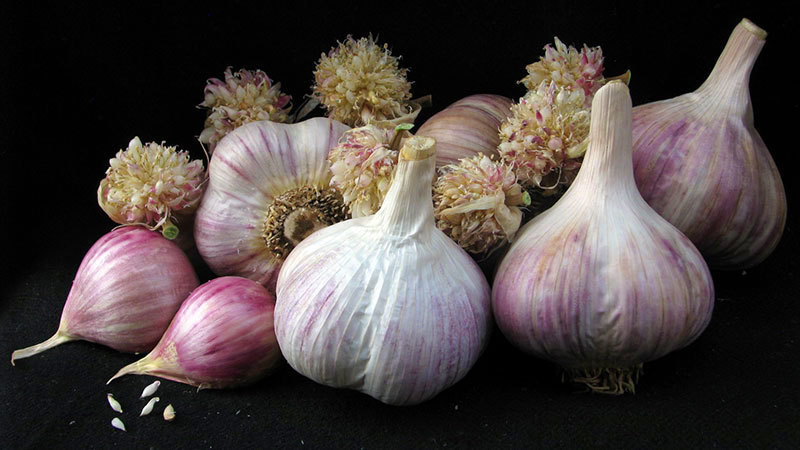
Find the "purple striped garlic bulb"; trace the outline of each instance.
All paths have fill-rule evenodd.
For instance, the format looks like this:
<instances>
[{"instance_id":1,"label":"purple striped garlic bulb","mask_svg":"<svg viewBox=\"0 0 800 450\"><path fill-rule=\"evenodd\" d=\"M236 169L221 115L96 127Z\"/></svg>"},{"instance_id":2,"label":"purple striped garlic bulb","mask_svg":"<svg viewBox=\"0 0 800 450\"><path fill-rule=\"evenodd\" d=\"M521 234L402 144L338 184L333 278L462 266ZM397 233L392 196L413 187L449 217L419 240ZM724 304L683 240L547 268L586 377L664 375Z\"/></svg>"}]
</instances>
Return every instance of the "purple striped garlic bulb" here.
<instances>
[{"instance_id":1,"label":"purple striped garlic bulb","mask_svg":"<svg viewBox=\"0 0 800 450\"><path fill-rule=\"evenodd\" d=\"M39 344L13 352L11 362L34 355L68 341L83 340L104 345L123 352L147 352L156 345L183 301L199 283L191 263L177 245L160 234L140 226L119 227L103 236L90 248L82 260L65 303L57 332L50 338Z\"/></svg>"},{"instance_id":2,"label":"purple striped garlic bulb","mask_svg":"<svg viewBox=\"0 0 800 450\"><path fill-rule=\"evenodd\" d=\"M464 377L477 359L487 340L491 322L489 287L483 274L469 255L435 226L431 194L431 182L435 172L434 139L415 136L405 140L392 184L380 210L373 215L347 220L318 231L299 244L286 259L278 277L275 328L280 348L288 363L300 373L321 384L361 391L389 405L417 404L431 398Z\"/></svg>"},{"instance_id":3,"label":"purple striped garlic bulb","mask_svg":"<svg viewBox=\"0 0 800 450\"><path fill-rule=\"evenodd\" d=\"M254 280L264 285L272 292L282 263L294 246L312 232L347 218L346 209L340 193L331 188L328 153L348 126L326 118L313 118L294 124L285 124L268 121L251 122L234 130L219 143L209 163L209 182L195 220L195 239L199 253L212 270L219 275L236 275Z\"/></svg>"},{"instance_id":4,"label":"purple striped garlic bulb","mask_svg":"<svg viewBox=\"0 0 800 450\"><path fill-rule=\"evenodd\" d=\"M638 106L633 111L634 167L636 182L643 197L655 210L687 235L703 254L711 266L723 269L739 269L754 266L769 256L780 240L786 221L786 196L779 172L765 144L755 128L748 84L752 68L765 42L766 32L744 18L735 28L709 77L696 91L670 99Z\"/></svg>"},{"instance_id":5,"label":"purple striped garlic bulb","mask_svg":"<svg viewBox=\"0 0 800 450\"><path fill-rule=\"evenodd\" d=\"M593 100L590 142L582 167L570 188L553 206L523 226L498 268L492 290L492 306L499 329L513 345L530 354L552 361L566 369L566 376L598 392L618 394L632 389L641 365L687 345L696 339L709 323L714 302L714 288L708 267L689 239L647 205L638 192L633 175L631 133L631 101L626 84L614 80L600 89Z\"/></svg>"},{"instance_id":6,"label":"purple striped garlic bulb","mask_svg":"<svg viewBox=\"0 0 800 450\"><path fill-rule=\"evenodd\" d=\"M476 94L461 99L429 118L418 130L417 135L430 137L435 139L437 144L437 168L450 164L457 164L460 159L472 157L480 153L490 157L498 154L497 148L500 143L498 132L500 126L511 114L512 100L504 96L488 94Z\"/></svg>"},{"instance_id":7,"label":"purple striped garlic bulb","mask_svg":"<svg viewBox=\"0 0 800 450\"><path fill-rule=\"evenodd\" d=\"M274 333L273 318L275 299L263 286L251 280L240 277L221 277L210 281L196 288L181 305L174 318L154 349L141 359L122 368L108 382L127 374L151 375L201 388L228 388L249 384L263 377L280 362L281 357Z\"/></svg>"}]
</instances>

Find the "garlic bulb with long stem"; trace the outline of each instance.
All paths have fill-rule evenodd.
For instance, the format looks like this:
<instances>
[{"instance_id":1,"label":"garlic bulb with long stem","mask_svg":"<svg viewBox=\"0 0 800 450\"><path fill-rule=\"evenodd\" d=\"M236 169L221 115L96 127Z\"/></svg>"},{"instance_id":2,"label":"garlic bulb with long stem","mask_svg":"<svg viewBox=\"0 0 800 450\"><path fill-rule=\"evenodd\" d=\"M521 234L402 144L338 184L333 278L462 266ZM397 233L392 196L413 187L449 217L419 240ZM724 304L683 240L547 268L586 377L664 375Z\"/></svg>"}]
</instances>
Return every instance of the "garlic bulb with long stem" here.
<instances>
[{"instance_id":1,"label":"garlic bulb with long stem","mask_svg":"<svg viewBox=\"0 0 800 450\"><path fill-rule=\"evenodd\" d=\"M750 267L764 260L779 243L786 221L786 198L780 174L766 146L754 126L753 113L748 84L752 68L765 42L766 32L745 18L736 26L709 77L696 91L675 98L637 106L633 111L633 160L636 182L643 197L657 212L686 234L698 248L711 266L724 269L737 269Z\"/></svg>"},{"instance_id":2,"label":"garlic bulb with long stem","mask_svg":"<svg viewBox=\"0 0 800 450\"><path fill-rule=\"evenodd\" d=\"M346 209L340 193L330 188L328 153L348 126L326 118L313 118L294 124L285 124L268 121L251 122L234 130L220 142L209 163L209 183L195 221L195 238L200 255L217 275L237 275L260 282L273 292L280 265L295 245L313 231L347 218Z\"/></svg>"},{"instance_id":3,"label":"garlic bulb with long stem","mask_svg":"<svg viewBox=\"0 0 800 450\"><path fill-rule=\"evenodd\" d=\"M487 340L491 321L488 283L475 262L462 249L435 227L430 185L435 171L434 139L415 136L407 139L400 153L400 159L393 182L380 210L373 215L347 220L314 233L296 247L285 261L278 278L275 328L280 348L289 364L300 373L322 384L361 391L385 403L399 405L416 404L431 398L463 377L476 361Z\"/></svg>"},{"instance_id":4,"label":"garlic bulb with long stem","mask_svg":"<svg viewBox=\"0 0 800 450\"><path fill-rule=\"evenodd\" d=\"M713 283L707 265L690 240L648 206L637 190L633 176L631 138L631 100L624 82L614 81L600 88L593 101L589 147L582 167L572 185L557 203L522 227L497 270L492 292L493 309L498 326L511 343L529 353L555 362L567 370L567 375L599 392L620 393L633 390L635 378L641 364L683 347L695 340L709 323L714 301Z\"/></svg>"}]
</instances>

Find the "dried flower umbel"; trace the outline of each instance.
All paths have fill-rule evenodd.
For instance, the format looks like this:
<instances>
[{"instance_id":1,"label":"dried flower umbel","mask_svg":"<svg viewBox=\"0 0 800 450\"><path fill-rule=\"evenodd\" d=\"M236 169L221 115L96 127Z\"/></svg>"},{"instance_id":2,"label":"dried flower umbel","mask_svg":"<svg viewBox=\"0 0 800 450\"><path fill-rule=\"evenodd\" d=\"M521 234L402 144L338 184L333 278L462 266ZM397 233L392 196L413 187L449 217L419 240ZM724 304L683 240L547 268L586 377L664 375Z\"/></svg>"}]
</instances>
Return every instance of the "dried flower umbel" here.
<instances>
[{"instance_id":1,"label":"dried flower umbel","mask_svg":"<svg viewBox=\"0 0 800 450\"><path fill-rule=\"evenodd\" d=\"M327 55L322 54L314 72L313 96L327 109L329 117L353 127L365 125L369 122L391 120L407 116L415 109L409 106L411 83L406 79L407 69L399 68L399 57L392 56L387 44L379 47L371 36L355 40L349 35L346 40L330 50Z\"/></svg>"},{"instance_id":2,"label":"dried flower umbel","mask_svg":"<svg viewBox=\"0 0 800 450\"><path fill-rule=\"evenodd\" d=\"M545 55L541 57L539 61L525 66L529 74L520 81L529 90L536 90L542 82L554 82L557 86L572 90L580 89L584 92L586 105L590 106L593 94L604 84L603 71L603 57L601 47L590 48L584 44L583 48L579 51L572 46L567 46L555 37L555 49L548 44L544 47Z\"/></svg>"},{"instance_id":3,"label":"dried flower umbel","mask_svg":"<svg viewBox=\"0 0 800 450\"><path fill-rule=\"evenodd\" d=\"M530 205L530 195L517 183L517 179L510 166L480 154L469 158L464 158L457 164L448 165L442 168L434 186L434 211L437 227L469 252L475 254L489 253L504 243L512 240L521 223L523 213L519 207Z\"/></svg>"},{"instance_id":4,"label":"dried flower umbel","mask_svg":"<svg viewBox=\"0 0 800 450\"><path fill-rule=\"evenodd\" d=\"M512 106L512 116L500 126L501 143L498 147L502 160L513 168L520 182L527 187L535 187L549 189L571 182L580 166L580 162L588 143L590 112L584 103L585 97L583 90L572 90L559 86L553 81L549 83L543 82L534 90L530 91L516 104Z\"/></svg>"},{"instance_id":5,"label":"dried flower umbel","mask_svg":"<svg viewBox=\"0 0 800 450\"><path fill-rule=\"evenodd\" d=\"M212 78L208 80L205 89L205 100L198 106L209 109L204 129L199 138L201 142L209 145L209 151L213 151L220 140L232 130L246 123L263 120L278 122L290 122L291 97L280 91L280 83L275 83L261 70L252 71L243 69L233 74L229 66L225 71L223 80Z\"/></svg>"},{"instance_id":6,"label":"dried flower umbel","mask_svg":"<svg viewBox=\"0 0 800 450\"><path fill-rule=\"evenodd\" d=\"M129 143L127 149L121 150L111 160L104 179L100 183L97 193L99 205L114 222L121 224L141 224L153 229L160 229L165 236L171 239L177 237L178 229L174 222L184 221L191 222L190 216L196 210L203 193L204 172L201 160L191 160L188 152L178 151L176 147L152 142L143 145L138 137L134 137Z\"/></svg>"}]
</instances>

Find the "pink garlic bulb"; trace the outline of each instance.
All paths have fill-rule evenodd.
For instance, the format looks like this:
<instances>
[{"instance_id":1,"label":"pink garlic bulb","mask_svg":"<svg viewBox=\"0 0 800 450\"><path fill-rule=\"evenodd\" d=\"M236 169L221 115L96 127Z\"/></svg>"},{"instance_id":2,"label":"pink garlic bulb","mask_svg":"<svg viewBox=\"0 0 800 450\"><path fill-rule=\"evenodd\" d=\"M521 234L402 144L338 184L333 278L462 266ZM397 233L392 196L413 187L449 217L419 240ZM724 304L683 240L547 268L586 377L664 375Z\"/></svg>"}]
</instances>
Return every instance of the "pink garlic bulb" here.
<instances>
[{"instance_id":1,"label":"pink garlic bulb","mask_svg":"<svg viewBox=\"0 0 800 450\"><path fill-rule=\"evenodd\" d=\"M642 363L661 357L694 341L709 323L714 301L714 288L709 270L699 252L683 234L656 213L640 196L633 178L631 138L631 100L624 82L613 81L598 90L593 100L589 145L582 167L572 185L558 202L522 227L497 270L492 291L492 306L498 326L511 343L524 351L559 364L571 379L599 392L617 394L632 390Z\"/></svg>"},{"instance_id":2,"label":"pink garlic bulb","mask_svg":"<svg viewBox=\"0 0 800 450\"><path fill-rule=\"evenodd\" d=\"M139 352L151 350L161 337L183 301L198 284L198 279L187 257L176 244L157 233L140 226L124 226L107 233L94 244L82 260L63 309L59 328L51 338L39 344L13 352L11 361L31 356L68 341L83 340L104 345L123 352Z\"/></svg>"},{"instance_id":3,"label":"pink garlic bulb","mask_svg":"<svg viewBox=\"0 0 800 450\"><path fill-rule=\"evenodd\" d=\"M242 277L222 277L210 281L196 288L183 303L163 336L154 349L143 358L121 369L108 383L126 374L151 375L203 388L228 388L251 383L261 378L280 362L280 354L273 327L274 296L258 283Z\"/></svg>"},{"instance_id":4,"label":"pink garlic bulb","mask_svg":"<svg viewBox=\"0 0 800 450\"><path fill-rule=\"evenodd\" d=\"M754 127L753 114L748 85L752 68L765 42L766 32L744 18L734 29L726 46L707 80L694 92L670 99L639 106L633 109L633 161L636 181L642 195L652 208L686 234L698 248L711 266L726 269L737 269L751 267L764 260L778 244L785 225L787 204L781 177L765 144Z\"/></svg>"},{"instance_id":5,"label":"pink garlic bulb","mask_svg":"<svg viewBox=\"0 0 800 450\"><path fill-rule=\"evenodd\" d=\"M469 96L457 101L428 119L419 129L416 135L430 137L436 139L437 151L436 167L458 163L460 159L475 156L480 153L487 156L498 155L497 147L500 143L499 130L500 125L511 115L512 100L503 96L487 94L477 94Z\"/></svg>"}]
</instances>

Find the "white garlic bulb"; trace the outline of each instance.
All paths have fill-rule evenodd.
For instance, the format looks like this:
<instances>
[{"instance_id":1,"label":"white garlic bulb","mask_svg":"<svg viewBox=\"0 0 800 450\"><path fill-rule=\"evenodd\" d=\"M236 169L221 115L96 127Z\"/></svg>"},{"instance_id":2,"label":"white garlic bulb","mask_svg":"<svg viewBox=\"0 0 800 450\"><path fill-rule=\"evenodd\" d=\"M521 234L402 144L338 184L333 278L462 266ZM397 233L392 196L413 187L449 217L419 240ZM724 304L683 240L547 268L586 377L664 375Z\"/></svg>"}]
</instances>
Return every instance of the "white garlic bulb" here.
<instances>
[{"instance_id":1,"label":"white garlic bulb","mask_svg":"<svg viewBox=\"0 0 800 450\"><path fill-rule=\"evenodd\" d=\"M633 111L633 160L636 182L643 197L656 211L688 236L713 268L738 269L754 266L767 258L780 241L786 221L787 208L786 197L780 174L764 142L755 128L748 84L752 68L765 42L766 32L745 18L734 29L726 46L708 78L696 91L673 98L638 106Z\"/></svg>"},{"instance_id":2,"label":"white garlic bulb","mask_svg":"<svg viewBox=\"0 0 800 450\"><path fill-rule=\"evenodd\" d=\"M463 377L476 361L487 340L491 319L488 283L479 268L466 252L435 227L431 191L435 165L434 139L416 136L407 139L401 151L394 179L380 210L373 215L347 220L318 231L296 246L284 263L278 279L275 315L275 328L280 348L289 364L300 373L322 384L361 391L385 403L399 405L420 403L434 396Z\"/></svg>"},{"instance_id":3,"label":"white garlic bulb","mask_svg":"<svg viewBox=\"0 0 800 450\"><path fill-rule=\"evenodd\" d=\"M273 292L280 265L293 246L313 231L346 218L346 209L339 193L330 188L330 166L327 159L329 151L349 127L328 118L314 118L295 124L286 124L267 121L252 122L235 129L220 141L209 164L209 182L195 221L195 238L199 253L217 275L237 275L259 282Z\"/></svg>"},{"instance_id":4,"label":"white garlic bulb","mask_svg":"<svg viewBox=\"0 0 800 450\"><path fill-rule=\"evenodd\" d=\"M511 343L523 350L561 365L573 379L601 392L618 393L631 390L641 364L688 345L698 337L710 320L714 297L713 283L707 265L689 239L650 208L638 192L633 176L631 138L631 102L626 84L614 80L600 89L593 101L589 146L582 167L570 188L556 204L523 226L498 268L492 291L493 309L498 326Z\"/></svg>"}]
</instances>

